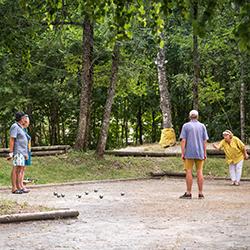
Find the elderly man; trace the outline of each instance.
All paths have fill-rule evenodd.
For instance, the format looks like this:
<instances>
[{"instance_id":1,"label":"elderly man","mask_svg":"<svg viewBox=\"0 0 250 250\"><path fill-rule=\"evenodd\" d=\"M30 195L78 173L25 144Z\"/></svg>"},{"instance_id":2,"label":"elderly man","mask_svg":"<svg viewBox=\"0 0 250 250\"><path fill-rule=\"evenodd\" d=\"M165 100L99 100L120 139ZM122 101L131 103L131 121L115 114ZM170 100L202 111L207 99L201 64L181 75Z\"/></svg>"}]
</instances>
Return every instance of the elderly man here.
<instances>
[{"instance_id":1,"label":"elderly man","mask_svg":"<svg viewBox=\"0 0 250 250\"><path fill-rule=\"evenodd\" d=\"M25 165L25 160L28 159L28 140L25 132L23 129L27 115L23 112L17 112L15 118L16 122L11 126L10 131L10 142L9 144L10 152L9 154L10 158L13 158L13 167L11 175L12 185L12 193L15 194L20 194L29 192L29 191L23 188L22 179L22 170Z\"/></svg>"},{"instance_id":2,"label":"elderly man","mask_svg":"<svg viewBox=\"0 0 250 250\"><path fill-rule=\"evenodd\" d=\"M199 192L198 197L200 199L204 198L203 191L203 168L204 162L206 158L206 144L208 137L207 131L205 125L198 121L198 110L191 110L189 114L190 121L184 124L182 128L180 136L181 144L182 158L184 162L184 166L186 173L186 192L179 198L183 199L192 199L192 184L193 180L192 177L192 173L193 165L196 164L197 180L198 188Z\"/></svg>"}]
</instances>

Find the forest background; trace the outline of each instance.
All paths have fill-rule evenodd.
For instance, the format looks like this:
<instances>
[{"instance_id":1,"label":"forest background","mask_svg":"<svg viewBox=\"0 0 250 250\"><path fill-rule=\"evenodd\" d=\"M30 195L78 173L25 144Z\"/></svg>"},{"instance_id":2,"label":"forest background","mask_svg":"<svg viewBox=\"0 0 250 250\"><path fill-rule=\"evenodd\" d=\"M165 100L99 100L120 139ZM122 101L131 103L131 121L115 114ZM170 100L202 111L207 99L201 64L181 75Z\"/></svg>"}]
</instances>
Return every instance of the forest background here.
<instances>
[{"instance_id":1,"label":"forest background","mask_svg":"<svg viewBox=\"0 0 250 250\"><path fill-rule=\"evenodd\" d=\"M9 129L14 120L15 111L24 110L32 119L29 131L32 137L32 145L45 145L68 144L82 150L93 149L102 154L103 149L117 148L130 144L154 143L159 141L162 128L172 127L178 137L183 123L187 121L189 111L194 108L199 110L201 121L206 124L211 141L220 140L222 130L230 129L245 142L249 144L250 128L249 62L250 40L250 3L246 0L222 0L218 1L208 0L148 1L88 0L84 1L48 0L44 1L0 0L1 27L0 48L0 134L2 147L8 147ZM162 100L165 95L165 106L169 109L168 118L164 117ZM162 93L162 86L167 88ZM166 118L168 125L163 125Z\"/></svg>"}]
</instances>

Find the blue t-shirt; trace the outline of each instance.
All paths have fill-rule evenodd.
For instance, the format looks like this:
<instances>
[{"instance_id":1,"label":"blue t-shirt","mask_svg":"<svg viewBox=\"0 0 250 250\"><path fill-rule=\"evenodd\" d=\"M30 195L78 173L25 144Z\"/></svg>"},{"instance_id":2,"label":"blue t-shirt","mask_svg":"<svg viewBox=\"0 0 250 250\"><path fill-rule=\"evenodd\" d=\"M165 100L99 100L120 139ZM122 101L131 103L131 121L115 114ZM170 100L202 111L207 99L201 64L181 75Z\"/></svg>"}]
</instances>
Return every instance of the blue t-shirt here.
<instances>
[{"instance_id":1,"label":"blue t-shirt","mask_svg":"<svg viewBox=\"0 0 250 250\"><path fill-rule=\"evenodd\" d=\"M185 153L184 157L188 159L204 159L204 142L209 139L205 125L201 123L197 120L191 120L191 121L184 124L181 131L180 138L181 139L186 139L186 142Z\"/></svg>"},{"instance_id":2,"label":"blue t-shirt","mask_svg":"<svg viewBox=\"0 0 250 250\"><path fill-rule=\"evenodd\" d=\"M23 156L27 156L28 154L28 140L26 134L23 129L18 123L15 123L11 126L10 131L10 137L14 138L15 139L14 144L14 155L18 153L22 154Z\"/></svg>"}]
</instances>

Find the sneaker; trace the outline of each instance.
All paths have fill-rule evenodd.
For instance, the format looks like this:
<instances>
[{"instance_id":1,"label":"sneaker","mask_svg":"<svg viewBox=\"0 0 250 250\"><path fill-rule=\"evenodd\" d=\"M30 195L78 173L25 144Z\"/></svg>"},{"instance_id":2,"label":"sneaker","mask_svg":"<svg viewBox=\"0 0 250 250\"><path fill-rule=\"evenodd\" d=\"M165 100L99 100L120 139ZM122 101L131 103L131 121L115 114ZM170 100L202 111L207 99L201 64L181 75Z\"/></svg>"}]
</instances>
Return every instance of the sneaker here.
<instances>
[{"instance_id":1,"label":"sneaker","mask_svg":"<svg viewBox=\"0 0 250 250\"><path fill-rule=\"evenodd\" d=\"M199 194L198 197L198 199L204 199L204 195L203 194Z\"/></svg>"},{"instance_id":2,"label":"sneaker","mask_svg":"<svg viewBox=\"0 0 250 250\"><path fill-rule=\"evenodd\" d=\"M191 199L192 198L192 194L187 194L187 192L185 192L184 195L183 195L178 198L183 199Z\"/></svg>"},{"instance_id":3,"label":"sneaker","mask_svg":"<svg viewBox=\"0 0 250 250\"><path fill-rule=\"evenodd\" d=\"M239 186L241 184L239 182L235 182L235 186Z\"/></svg>"},{"instance_id":4,"label":"sneaker","mask_svg":"<svg viewBox=\"0 0 250 250\"><path fill-rule=\"evenodd\" d=\"M235 185L235 181L232 181L231 184L232 186Z\"/></svg>"}]
</instances>

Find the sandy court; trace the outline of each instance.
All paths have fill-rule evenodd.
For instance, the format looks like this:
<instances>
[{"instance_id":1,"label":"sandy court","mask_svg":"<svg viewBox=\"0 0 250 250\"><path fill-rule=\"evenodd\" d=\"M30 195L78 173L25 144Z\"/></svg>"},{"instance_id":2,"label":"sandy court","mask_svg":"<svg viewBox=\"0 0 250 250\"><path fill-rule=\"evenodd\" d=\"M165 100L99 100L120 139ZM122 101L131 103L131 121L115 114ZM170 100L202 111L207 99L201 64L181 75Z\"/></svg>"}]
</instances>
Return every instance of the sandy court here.
<instances>
[{"instance_id":1,"label":"sandy court","mask_svg":"<svg viewBox=\"0 0 250 250\"><path fill-rule=\"evenodd\" d=\"M0 197L21 201L27 201L31 204L44 205L57 208L70 208L79 210L80 214L78 219L73 219L50 221L40 221L0 225L0 249L6 250L29 249L123 249L244 249L250 249L250 182L242 182L240 187L230 186L228 181L205 180L205 199L200 201L197 197L197 187L195 182L192 200L182 200L178 198L185 190L185 179L164 178L159 180L124 181L116 182L100 182L77 185L35 188L29 194L15 195L5 190L0 190ZM58 198L53 195L54 191L65 194L65 198ZM82 194L82 198L77 198L76 194ZM100 194L104 195L103 199L98 198ZM96 194L93 189L99 189ZM86 190L89 194L85 195ZM121 196L122 191L125 195Z\"/></svg>"}]
</instances>

